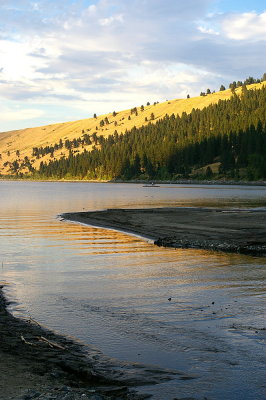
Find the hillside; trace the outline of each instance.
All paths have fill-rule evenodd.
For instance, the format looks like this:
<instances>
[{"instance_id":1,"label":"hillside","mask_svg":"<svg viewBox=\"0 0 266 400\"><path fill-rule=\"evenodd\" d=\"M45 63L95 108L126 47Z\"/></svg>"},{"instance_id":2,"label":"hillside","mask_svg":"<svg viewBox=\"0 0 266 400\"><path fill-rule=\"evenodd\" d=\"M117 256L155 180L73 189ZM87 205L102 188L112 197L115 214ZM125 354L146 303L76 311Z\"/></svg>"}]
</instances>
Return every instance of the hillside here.
<instances>
[{"instance_id":1,"label":"hillside","mask_svg":"<svg viewBox=\"0 0 266 400\"><path fill-rule=\"evenodd\" d=\"M200 110L212 104L216 104L221 100L228 100L232 95L231 89L229 89L223 91L203 96L185 99L177 99L155 104L139 106L131 110L118 111L88 119L76 121L55 124L39 127L0 133L0 174L4 175L17 174L28 174L35 169L39 169L41 163L57 160L63 157L68 157L70 149L73 154L83 153L85 150L90 151L101 147L101 141L93 139L93 135L101 136L105 138L116 133L119 135L131 130L133 127L139 128L147 125L151 123L153 124L167 115L177 115L181 116L183 112L188 114L194 109ZM248 85L246 89L259 89L264 86L262 82L256 84ZM241 88L236 88L236 94L240 96L241 92Z\"/></svg>"}]
</instances>

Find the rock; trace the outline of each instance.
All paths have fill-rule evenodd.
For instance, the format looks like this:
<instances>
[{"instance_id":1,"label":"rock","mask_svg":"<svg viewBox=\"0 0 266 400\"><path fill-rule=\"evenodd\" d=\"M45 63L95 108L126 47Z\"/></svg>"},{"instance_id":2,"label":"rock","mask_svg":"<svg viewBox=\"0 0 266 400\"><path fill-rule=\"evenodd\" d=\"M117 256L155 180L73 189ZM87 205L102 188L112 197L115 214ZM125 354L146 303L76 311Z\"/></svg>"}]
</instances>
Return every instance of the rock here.
<instances>
[{"instance_id":1,"label":"rock","mask_svg":"<svg viewBox=\"0 0 266 400\"><path fill-rule=\"evenodd\" d=\"M63 388L62 386L60 390L66 392L70 391L70 387L66 386L63 386Z\"/></svg>"},{"instance_id":2,"label":"rock","mask_svg":"<svg viewBox=\"0 0 266 400\"><path fill-rule=\"evenodd\" d=\"M62 398L62 400L75 400L75 397L73 393L69 393L65 394Z\"/></svg>"},{"instance_id":3,"label":"rock","mask_svg":"<svg viewBox=\"0 0 266 400\"><path fill-rule=\"evenodd\" d=\"M92 395L94 396L90 397L90 400L103 400L103 397L99 395Z\"/></svg>"},{"instance_id":4,"label":"rock","mask_svg":"<svg viewBox=\"0 0 266 400\"><path fill-rule=\"evenodd\" d=\"M52 371L50 374L51 377L57 379L60 377L61 373L60 373L57 371Z\"/></svg>"},{"instance_id":5,"label":"rock","mask_svg":"<svg viewBox=\"0 0 266 400\"><path fill-rule=\"evenodd\" d=\"M38 397L42 394L38 392L33 389L30 389L22 396L22 400L29 400L38 398Z\"/></svg>"}]
</instances>

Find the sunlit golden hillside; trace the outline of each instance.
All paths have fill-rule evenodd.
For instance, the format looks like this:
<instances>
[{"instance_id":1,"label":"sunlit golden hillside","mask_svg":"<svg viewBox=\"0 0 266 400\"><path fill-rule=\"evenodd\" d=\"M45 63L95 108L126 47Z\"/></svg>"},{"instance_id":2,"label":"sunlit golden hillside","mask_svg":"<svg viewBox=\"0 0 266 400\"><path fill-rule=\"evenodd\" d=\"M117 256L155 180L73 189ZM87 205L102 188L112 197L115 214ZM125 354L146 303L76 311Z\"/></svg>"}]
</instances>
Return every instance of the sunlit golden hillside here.
<instances>
[{"instance_id":1,"label":"sunlit golden hillside","mask_svg":"<svg viewBox=\"0 0 266 400\"><path fill-rule=\"evenodd\" d=\"M0 133L0 174L5 175L12 173L12 165L16 160L19 167L16 172L27 173L29 164L35 168L39 167L41 161L45 162L51 159L57 159L68 155L69 150L66 146L62 146L51 153L40 156L34 155L33 148L44 148L47 146L53 146L60 142L65 144L67 140L72 141L79 138L82 140L85 136L93 138L93 134L96 132L98 137L102 135L107 137L116 131L120 134L134 127L139 127L146 124L155 122L166 115L188 113L194 108L202 109L208 105L216 103L220 100L229 99L232 95L232 91L230 89L214 93L208 95L185 99L179 99L171 100L161 103L138 105L137 109L119 111L87 119L70 122L60 123L38 127ZM101 146L92 140L91 144L87 144L83 141L79 146L72 148L73 153L83 152L85 148L88 152L94 146ZM261 88L263 83L247 85L247 89ZM242 88L236 88L236 94L240 95Z\"/></svg>"}]
</instances>

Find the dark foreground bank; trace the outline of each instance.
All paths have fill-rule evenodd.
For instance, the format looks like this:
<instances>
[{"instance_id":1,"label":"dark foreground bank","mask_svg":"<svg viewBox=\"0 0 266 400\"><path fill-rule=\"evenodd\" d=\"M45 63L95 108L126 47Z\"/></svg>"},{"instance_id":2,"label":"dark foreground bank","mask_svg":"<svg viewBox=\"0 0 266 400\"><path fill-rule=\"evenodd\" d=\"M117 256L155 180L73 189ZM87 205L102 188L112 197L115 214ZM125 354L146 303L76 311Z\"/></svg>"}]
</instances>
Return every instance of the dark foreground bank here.
<instances>
[{"instance_id":1,"label":"dark foreground bank","mask_svg":"<svg viewBox=\"0 0 266 400\"><path fill-rule=\"evenodd\" d=\"M0 286L0 400L29 400L34 399L47 400L139 400L151 397L144 394L137 394L133 389L143 386L145 392L145 385L160 383L180 374L180 380L187 377L180 373L167 370L162 370L142 365L128 364L104 358L97 350L88 348L71 339L56 334L40 326L34 321L26 321L13 317L7 310L8 303L3 293L3 286Z\"/></svg>"},{"instance_id":2,"label":"dark foreground bank","mask_svg":"<svg viewBox=\"0 0 266 400\"><path fill-rule=\"evenodd\" d=\"M266 210L260 209L224 209L202 208L180 208L134 209L110 209L102 211L92 212L86 212L66 213L61 216L66 219L96 226L120 230L141 235L154 240L154 243L159 246L182 248L193 248L215 250L229 252L235 252L259 256L266 256Z\"/></svg>"}]
</instances>

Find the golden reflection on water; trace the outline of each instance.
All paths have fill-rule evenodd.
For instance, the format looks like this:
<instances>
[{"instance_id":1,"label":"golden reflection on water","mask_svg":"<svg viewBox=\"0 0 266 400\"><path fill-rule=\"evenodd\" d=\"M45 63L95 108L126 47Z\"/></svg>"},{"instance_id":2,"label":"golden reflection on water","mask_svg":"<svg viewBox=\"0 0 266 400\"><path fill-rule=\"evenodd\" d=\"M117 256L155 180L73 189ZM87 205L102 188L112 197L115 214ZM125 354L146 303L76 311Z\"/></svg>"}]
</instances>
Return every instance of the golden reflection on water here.
<instances>
[{"instance_id":1,"label":"golden reflection on water","mask_svg":"<svg viewBox=\"0 0 266 400\"><path fill-rule=\"evenodd\" d=\"M172 397L187 397L194 382L196 396L216 398L215 393L208 395L202 390L206 378L206 388L211 384L226 387L231 379L230 391L240 379L242 387L254 373L257 378L261 372L259 339L264 326L262 298L265 293L264 283L266 258L259 258L201 250L160 248L142 239L121 232L61 221L55 215L65 212L110 208L217 205L242 206L262 203L260 199L250 200L249 194L241 200L243 193L249 191L242 188L163 187L149 190L138 186L109 185L18 183L3 183L7 187L0 199L0 243L3 265L0 280L12 283L7 290L12 298L18 300L17 314L31 317L65 334L74 335L86 343L92 344L111 356L133 361L163 365L168 368L184 369L184 352L191 361L191 371L198 375L202 372L203 382L199 379L187 381L188 393L174 393ZM216 198L204 199L203 193ZM258 189L259 197L266 191ZM220 198L224 194L231 199ZM231 374L239 370L239 375Z\"/></svg>"},{"instance_id":2,"label":"golden reflection on water","mask_svg":"<svg viewBox=\"0 0 266 400\"><path fill-rule=\"evenodd\" d=\"M218 263L220 267L239 263L239 255L228 253L219 253L205 250L185 249L163 249L159 250L158 247L136 236L114 230L86 226L82 224L64 221L57 218L51 219L45 217L37 220L35 215L30 214L21 216L1 216L0 236L5 237L9 237L20 236L24 238L40 239L44 239L43 245L47 247L61 247L65 248L69 247L74 248L77 254L89 255L93 254L97 255L137 253L150 253L150 257L154 252L156 259L152 262L156 263L172 259L178 263L181 269L183 261L187 264L188 260L193 265L198 264L197 269L199 274L204 269L206 265L210 266ZM251 264L255 257L249 257ZM33 241L32 246L36 246ZM169 271L170 276L172 271ZM200 257L200 263L198 262Z\"/></svg>"}]
</instances>

